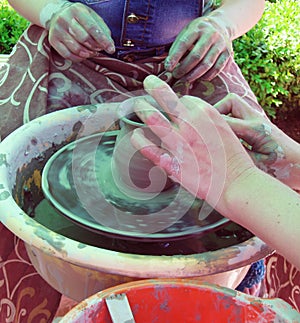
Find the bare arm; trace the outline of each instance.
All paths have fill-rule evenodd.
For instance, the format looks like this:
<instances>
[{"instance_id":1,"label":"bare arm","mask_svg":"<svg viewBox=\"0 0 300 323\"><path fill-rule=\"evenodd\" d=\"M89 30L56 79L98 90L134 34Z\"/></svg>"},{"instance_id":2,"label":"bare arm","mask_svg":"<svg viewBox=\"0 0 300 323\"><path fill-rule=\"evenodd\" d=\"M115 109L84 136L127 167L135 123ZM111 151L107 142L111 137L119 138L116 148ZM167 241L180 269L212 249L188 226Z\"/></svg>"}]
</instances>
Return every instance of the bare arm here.
<instances>
[{"instance_id":1,"label":"bare arm","mask_svg":"<svg viewBox=\"0 0 300 323\"><path fill-rule=\"evenodd\" d=\"M300 238L300 196L287 186L265 173L259 170L252 171L250 172L245 172L230 186L225 195L225 199L227 204L227 211L223 214L241 225L245 227L268 244L275 249L292 263L300 270L300 258L299 254Z\"/></svg>"},{"instance_id":2,"label":"bare arm","mask_svg":"<svg viewBox=\"0 0 300 323\"><path fill-rule=\"evenodd\" d=\"M47 5L53 5L53 7L52 8L61 6L67 1L59 0L41 0L37 1L33 0L8 0L9 4L21 15L29 21L37 25L42 26L40 19L40 16L42 11L46 6Z\"/></svg>"},{"instance_id":3,"label":"bare arm","mask_svg":"<svg viewBox=\"0 0 300 323\"><path fill-rule=\"evenodd\" d=\"M228 26L229 33L231 40L235 39L246 33L248 31L258 22L262 15L264 10L265 4L265 0L255 0L251 1L247 0L223 0L221 6L210 14L211 17L215 17L220 20L224 21L224 25Z\"/></svg>"}]
</instances>

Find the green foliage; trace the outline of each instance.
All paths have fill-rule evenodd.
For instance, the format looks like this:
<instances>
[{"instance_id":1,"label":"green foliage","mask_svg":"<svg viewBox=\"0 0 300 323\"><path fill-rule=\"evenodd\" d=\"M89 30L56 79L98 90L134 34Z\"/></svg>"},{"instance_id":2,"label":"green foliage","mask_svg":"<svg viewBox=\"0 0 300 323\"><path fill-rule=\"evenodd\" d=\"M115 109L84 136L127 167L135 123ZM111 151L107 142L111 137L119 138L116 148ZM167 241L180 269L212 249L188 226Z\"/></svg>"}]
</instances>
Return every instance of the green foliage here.
<instances>
[{"instance_id":1,"label":"green foliage","mask_svg":"<svg viewBox=\"0 0 300 323\"><path fill-rule=\"evenodd\" d=\"M11 8L6 0L0 0L0 54L9 54L22 33L28 25L28 21L16 13L13 8Z\"/></svg>"},{"instance_id":2,"label":"green foliage","mask_svg":"<svg viewBox=\"0 0 300 323\"><path fill-rule=\"evenodd\" d=\"M275 116L277 109L291 110L297 108L300 102L300 93L299 89L300 81L300 75L299 71L300 63L300 19L299 0L283 0L279 1L266 2L266 8L263 17L255 27L246 34L234 41L235 59L259 101L269 116Z\"/></svg>"}]
</instances>

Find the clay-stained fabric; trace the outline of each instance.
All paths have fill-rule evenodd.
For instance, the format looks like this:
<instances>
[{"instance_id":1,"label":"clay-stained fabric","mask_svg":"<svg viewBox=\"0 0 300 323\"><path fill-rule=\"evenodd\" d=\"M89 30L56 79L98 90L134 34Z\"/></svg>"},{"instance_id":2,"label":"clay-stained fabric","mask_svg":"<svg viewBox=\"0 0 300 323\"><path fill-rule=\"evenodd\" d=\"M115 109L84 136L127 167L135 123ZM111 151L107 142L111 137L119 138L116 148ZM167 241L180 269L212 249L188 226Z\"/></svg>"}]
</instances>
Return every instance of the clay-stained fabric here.
<instances>
[{"instance_id":1,"label":"clay-stained fabric","mask_svg":"<svg viewBox=\"0 0 300 323\"><path fill-rule=\"evenodd\" d=\"M25 32L16 46L8 62L0 71L0 130L2 138L24 123L46 113L72 106L99 103L111 100L122 100L136 94L135 91L142 90L142 82L147 75L154 74L169 82L178 94L189 94L197 96L213 104L230 92L236 93L243 97L255 108L260 109L255 97L242 75L239 69L232 59L228 63L221 73L211 82L200 79L191 84L185 84L179 80L175 80L164 70L163 63L164 55L157 57L151 57L131 62L127 62L108 57L104 55L78 63L74 64L61 58L49 45L46 30L33 25Z\"/></svg>"}]
</instances>

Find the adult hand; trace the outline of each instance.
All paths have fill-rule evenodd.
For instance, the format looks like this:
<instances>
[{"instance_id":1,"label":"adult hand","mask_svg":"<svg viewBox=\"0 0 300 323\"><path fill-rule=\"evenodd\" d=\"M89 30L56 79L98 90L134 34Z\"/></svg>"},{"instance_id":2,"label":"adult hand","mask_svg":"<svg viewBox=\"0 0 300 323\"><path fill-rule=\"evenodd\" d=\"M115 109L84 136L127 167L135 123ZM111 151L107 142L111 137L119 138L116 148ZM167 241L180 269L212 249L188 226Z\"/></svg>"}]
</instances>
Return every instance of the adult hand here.
<instances>
[{"instance_id":1,"label":"adult hand","mask_svg":"<svg viewBox=\"0 0 300 323\"><path fill-rule=\"evenodd\" d=\"M187 81L191 82L200 77L203 77L208 80L213 79L225 66L229 58L233 53L232 49L231 34L230 28L226 26L222 19L212 15L210 16L197 18L191 22L180 32L170 49L168 57L166 58L165 65L166 70L172 72L175 78L180 78L184 77Z\"/></svg>"},{"instance_id":2,"label":"adult hand","mask_svg":"<svg viewBox=\"0 0 300 323\"><path fill-rule=\"evenodd\" d=\"M76 3L65 6L52 17L48 27L49 29L49 42L56 50L60 55L67 59L77 62L97 55L99 51L103 50L111 54L115 51L114 43L111 37L111 32L103 20L98 14L88 7L80 3Z\"/></svg>"},{"instance_id":3,"label":"adult hand","mask_svg":"<svg viewBox=\"0 0 300 323\"><path fill-rule=\"evenodd\" d=\"M213 207L224 210L220 205L224 202L223 195L226 190L241 174L255 168L253 163L238 139L218 111L207 103L196 97L184 96L179 99L168 85L154 76L148 76L144 82L145 89L157 102L164 111L166 117L145 99L138 98L135 102L135 110L138 115L162 141L162 147L156 146L144 136L142 128L135 130L132 137L132 142L144 155L166 171L173 180L179 183L194 195L206 200Z\"/></svg>"},{"instance_id":4,"label":"adult hand","mask_svg":"<svg viewBox=\"0 0 300 323\"><path fill-rule=\"evenodd\" d=\"M289 173L288 167L300 167L299 162L299 145L290 138L270 121L264 114L254 109L241 98L234 94L230 94L214 106L222 114L224 114L224 118L239 138L242 139L249 154L254 162L259 168L281 180L286 179Z\"/></svg>"}]
</instances>

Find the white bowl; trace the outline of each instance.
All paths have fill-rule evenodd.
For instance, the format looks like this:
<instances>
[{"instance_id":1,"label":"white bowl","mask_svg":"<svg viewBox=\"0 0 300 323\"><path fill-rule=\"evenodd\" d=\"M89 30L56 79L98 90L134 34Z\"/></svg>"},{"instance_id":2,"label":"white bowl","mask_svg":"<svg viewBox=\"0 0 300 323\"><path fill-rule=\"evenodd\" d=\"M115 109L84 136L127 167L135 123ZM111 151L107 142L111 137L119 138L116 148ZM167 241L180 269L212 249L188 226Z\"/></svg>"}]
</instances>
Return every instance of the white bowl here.
<instances>
[{"instance_id":1,"label":"white bowl","mask_svg":"<svg viewBox=\"0 0 300 323\"><path fill-rule=\"evenodd\" d=\"M51 285L65 295L79 301L103 289L123 283L140 279L153 278L179 278L196 277L201 281L209 281L232 288L236 287L244 276L250 264L270 254L272 250L262 241L255 236L239 244L213 251L189 255L157 256L138 254L119 252L97 247L68 238L39 223L22 209L25 199L24 186L33 197L40 196L41 187L41 172L46 160L53 152L53 146L59 147L75 139L78 135L78 130L81 129L81 136L116 128L117 114L117 104L111 103L87 108L83 107L72 108L52 113L36 119L16 130L0 144L0 218L5 226L24 241L30 258L33 264L42 277ZM59 227L59 223L54 224Z\"/></svg>"}]
</instances>

